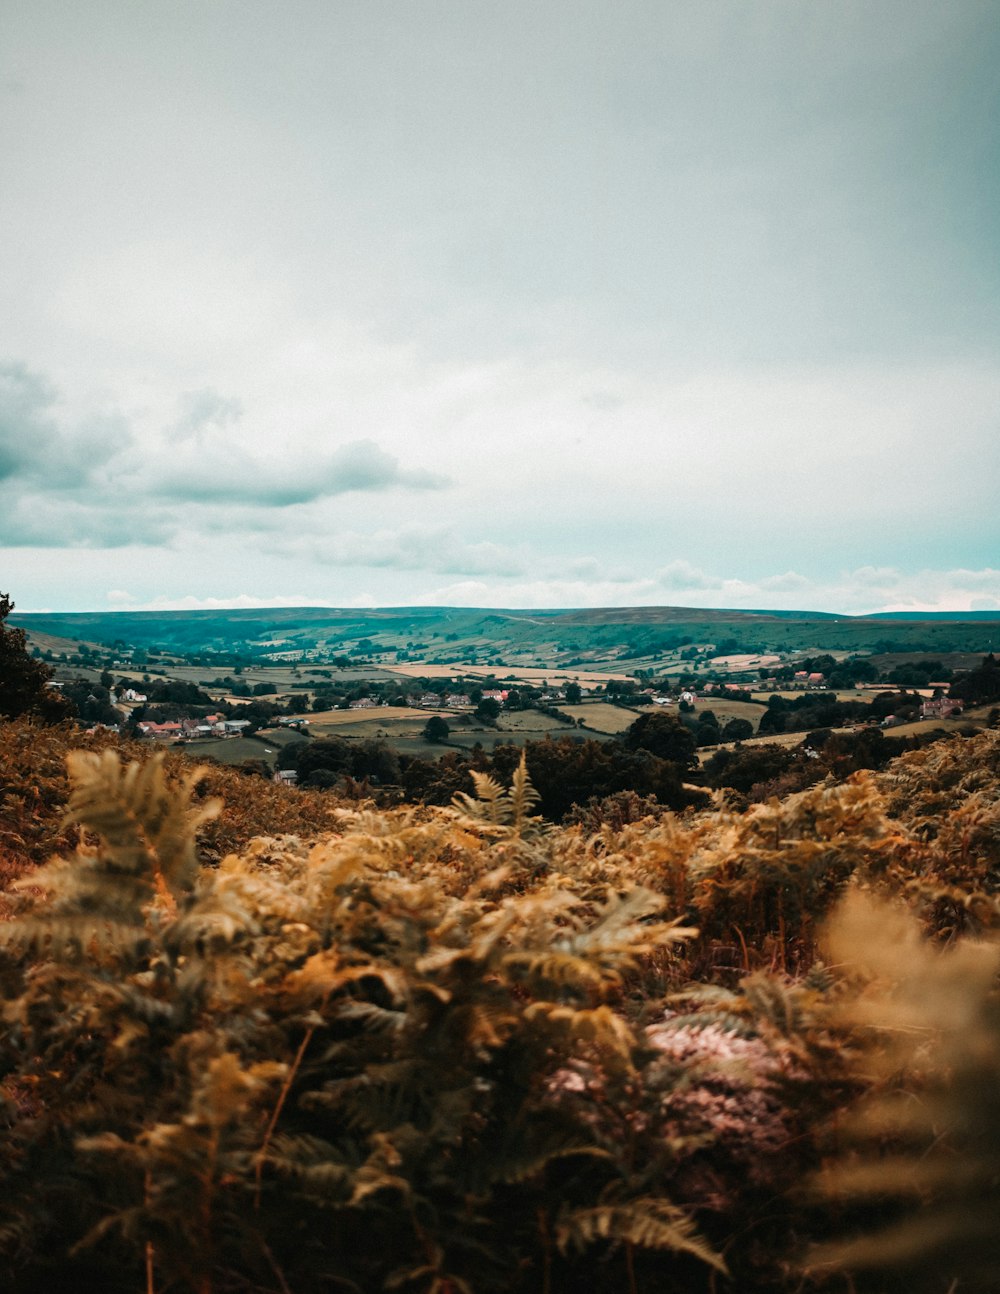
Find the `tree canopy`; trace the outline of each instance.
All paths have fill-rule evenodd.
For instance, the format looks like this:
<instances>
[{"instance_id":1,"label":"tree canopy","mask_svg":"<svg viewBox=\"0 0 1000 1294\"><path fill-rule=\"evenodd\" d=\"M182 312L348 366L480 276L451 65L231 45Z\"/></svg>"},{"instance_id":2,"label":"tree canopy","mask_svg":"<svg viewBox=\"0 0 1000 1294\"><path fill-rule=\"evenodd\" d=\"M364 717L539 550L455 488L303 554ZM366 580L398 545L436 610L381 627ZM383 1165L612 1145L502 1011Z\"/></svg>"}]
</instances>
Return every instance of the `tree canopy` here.
<instances>
[{"instance_id":1,"label":"tree canopy","mask_svg":"<svg viewBox=\"0 0 1000 1294\"><path fill-rule=\"evenodd\" d=\"M689 729L674 716L655 712L641 715L626 731L623 738L624 744L630 751L645 750L659 758L675 762L683 769L693 768L696 763L696 739Z\"/></svg>"},{"instance_id":2,"label":"tree canopy","mask_svg":"<svg viewBox=\"0 0 1000 1294\"><path fill-rule=\"evenodd\" d=\"M52 672L48 666L28 655L25 630L13 628L5 623L14 606L8 594L0 594L0 717L13 718L30 714L46 722L53 723L72 716L73 711L68 702L49 686Z\"/></svg>"},{"instance_id":3,"label":"tree canopy","mask_svg":"<svg viewBox=\"0 0 1000 1294\"><path fill-rule=\"evenodd\" d=\"M424 738L431 742L438 742L446 740L450 734L450 729L446 720L441 715L432 715L424 726L423 733Z\"/></svg>"}]
</instances>

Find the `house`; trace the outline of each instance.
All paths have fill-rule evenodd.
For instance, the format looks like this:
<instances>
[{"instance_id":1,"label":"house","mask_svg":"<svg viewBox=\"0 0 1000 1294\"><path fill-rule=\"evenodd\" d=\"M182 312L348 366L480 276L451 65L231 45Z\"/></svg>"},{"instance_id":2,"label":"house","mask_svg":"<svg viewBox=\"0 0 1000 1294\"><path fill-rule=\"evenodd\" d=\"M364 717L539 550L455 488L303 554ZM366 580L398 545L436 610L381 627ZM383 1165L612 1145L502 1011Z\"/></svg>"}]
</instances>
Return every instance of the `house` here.
<instances>
[{"instance_id":1,"label":"house","mask_svg":"<svg viewBox=\"0 0 1000 1294\"><path fill-rule=\"evenodd\" d=\"M244 720L227 720L222 721L221 725L217 724L216 729L221 728L223 735L230 736L239 736L245 728L251 726L250 721Z\"/></svg>"},{"instance_id":2,"label":"house","mask_svg":"<svg viewBox=\"0 0 1000 1294\"><path fill-rule=\"evenodd\" d=\"M361 709L376 708L380 704L377 699L370 697L364 697L349 703L349 708L353 710Z\"/></svg>"},{"instance_id":3,"label":"house","mask_svg":"<svg viewBox=\"0 0 1000 1294\"><path fill-rule=\"evenodd\" d=\"M178 738L182 732L181 723L173 721L168 721L161 724L149 721L138 724L138 730L141 735L159 740L172 740Z\"/></svg>"},{"instance_id":4,"label":"house","mask_svg":"<svg viewBox=\"0 0 1000 1294\"><path fill-rule=\"evenodd\" d=\"M948 718L963 712L963 704L959 700L944 696L924 700L921 706L921 717L925 719L932 718Z\"/></svg>"},{"instance_id":5,"label":"house","mask_svg":"<svg viewBox=\"0 0 1000 1294\"><path fill-rule=\"evenodd\" d=\"M819 672L810 672L807 676L807 683L811 686L821 686L825 684L825 676Z\"/></svg>"},{"instance_id":6,"label":"house","mask_svg":"<svg viewBox=\"0 0 1000 1294\"><path fill-rule=\"evenodd\" d=\"M122 694L122 700L134 703L143 703L147 701L147 695L138 692L131 688L126 688Z\"/></svg>"},{"instance_id":7,"label":"house","mask_svg":"<svg viewBox=\"0 0 1000 1294\"><path fill-rule=\"evenodd\" d=\"M483 690L482 695L483 699L491 699L496 701L501 704L505 703L509 694L508 690L493 689L489 690Z\"/></svg>"},{"instance_id":8,"label":"house","mask_svg":"<svg viewBox=\"0 0 1000 1294\"><path fill-rule=\"evenodd\" d=\"M296 785L298 776L297 772L293 770L275 769L272 779L275 783L290 786Z\"/></svg>"}]
</instances>

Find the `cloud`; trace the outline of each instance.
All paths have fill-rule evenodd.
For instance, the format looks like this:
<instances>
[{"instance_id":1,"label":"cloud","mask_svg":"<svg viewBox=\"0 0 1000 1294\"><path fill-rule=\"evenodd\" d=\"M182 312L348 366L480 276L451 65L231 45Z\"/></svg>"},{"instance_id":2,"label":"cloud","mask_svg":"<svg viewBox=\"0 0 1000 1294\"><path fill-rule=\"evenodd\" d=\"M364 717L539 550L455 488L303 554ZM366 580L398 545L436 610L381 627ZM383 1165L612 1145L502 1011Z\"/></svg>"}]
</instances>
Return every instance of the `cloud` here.
<instances>
[{"instance_id":1,"label":"cloud","mask_svg":"<svg viewBox=\"0 0 1000 1294\"><path fill-rule=\"evenodd\" d=\"M177 532L177 518L162 509L152 509L123 500L118 504L113 500L100 503L53 496L16 494L9 489L0 489L0 542L11 547L36 547L49 549L122 548L130 546L158 546L168 543Z\"/></svg>"},{"instance_id":2,"label":"cloud","mask_svg":"<svg viewBox=\"0 0 1000 1294\"><path fill-rule=\"evenodd\" d=\"M181 412L174 429L176 436L183 441L191 439L200 440L207 430L226 427L239 421L243 413L243 405L239 400L227 397L210 388L204 388L200 390L185 392L179 401Z\"/></svg>"},{"instance_id":3,"label":"cloud","mask_svg":"<svg viewBox=\"0 0 1000 1294\"><path fill-rule=\"evenodd\" d=\"M329 454L291 464L283 460L252 460L237 447L219 442L203 453L187 454L188 461L178 468L163 464L163 470L151 472L148 466L143 471L150 493L180 502L213 502L284 508L352 492L379 492L391 489L442 490L450 483L444 475L417 468L404 468L397 459L370 439L351 441Z\"/></svg>"},{"instance_id":4,"label":"cloud","mask_svg":"<svg viewBox=\"0 0 1000 1294\"><path fill-rule=\"evenodd\" d=\"M1000 608L1000 571L992 568L936 570L929 569L906 573L887 567L877 572L870 567L842 573L833 580L813 581L794 571L752 579L716 578L679 559L666 568L675 576L701 580L701 587L680 586L681 598L671 600L674 605L704 608L809 610L861 616L882 611L956 611ZM633 577L579 580L548 576L527 580L464 580L425 589L414 596L413 603L425 605L448 604L531 608L645 606L664 605L664 584L658 572L653 578Z\"/></svg>"},{"instance_id":5,"label":"cloud","mask_svg":"<svg viewBox=\"0 0 1000 1294\"><path fill-rule=\"evenodd\" d=\"M305 550L312 559L324 565L413 571L418 570L447 574L488 575L507 577L522 575L528 566L528 555L489 541L470 542L462 539L451 526L413 525L397 529L382 529L366 533L349 531L291 546L279 542L273 546L275 551Z\"/></svg>"},{"instance_id":6,"label":"cloud","mask_svg":"<svg viewBox=\"0 0 1000 1294\"><path fill-rule=\"evenodd\" d=\"M131 444L131 435L123 418L109 413L94 415L69 430L60 427L54 416L60 395L47 378L21 364L8 362L0 365L0 483L10 482L48 490L80 488L97 477L113 458Z\"/></svg>"},{"instance_id":7,"label":"cloud","mask_svg":"<svg viewBox=\"0 0 1000 1294\"><path fill-rule=\"evenodd\" d=\"M170 610L184 611L205 610L250 609L272 607L298 607L315 604L313 600L300 592L288 595L266 596L246 594L223 597L212 597L200 598L193 596L174 598L167 596L151 599L135 610L165 611Z\"/></svg>"},{"instance_id":8,"label":"cloud","mask_svg":"<svg viewBox=\"0 0 1000 1294\"><path fill-rule=\"evenodd\" d=\"M520 608L579 607L584 608L623 605L657 605L659 588L653 580L637 580L626 583L606 581L599 582L552 579L539 579L497 586L474 580L465 580L426 590L413 598L414 605L449 605Z\"/></svg>"},{"instance_id":9,"label":"cloud","mask_svg":"<svg viewBox=\"0 0 1000 1294\"><path fill-rule=\"evenodd\" d=\"M787 572L765 578L759 581L759 587L769 593L807 590L811 587L810 580L794 571Z\"/></svg>"},{"instance_id":10,"label":"cloud","mask_svg":"<svg viewBox=\"0 0 1000 1294\"><path fill-rule=\"evenodd\" d=\"M358 439L323 453L293 452L270 458L250 455L232 435L244 412L243 403L208 386L187 391L175 403L173 421L163 421L153 433L147 426L142 447L122 414L97 406L72 414L61 392L46 375L17 362L0 363L0 543L19 548L112 548L170 545L179 534L235 533L248 528L247 507L259 510L251 528L256 531L268 528L268 514L290 506L344 495L403 490L419 492L446 488L446 476L404 463L370 439ZM494 570L498 564L484 548L475 569Z\"/></svg>"},{"instance_id":11,"label":"cloud","mask_svg":"<svg viewBox=\"0 0 1000 1294\"><path fill-rule=\"evenodd\" d=\"M26 476L36 470L41 456L45 455L55 438L55 429L45 413L55 401L55 391L44 378L20 365L8 363L0 366L0 481Z\"/></svg>"},{"instance_id":12,"label":"cloud","mask_svg":"<svg viewBox=\"0 0 1000 1294\"><path fill-rule=\"evenodd\" d=\"M844 574L829 595L839 601L837 608L854 615L882 611L957 611L983 609L990 610L1000 604L1000 570L989 567L979 569L957 568L942 570L926 569L904 573L892 568L875 569L866 567Z\"/></svg>"},{"instance_id":13,"label":"cloud","mask_svg":"<svg viewBox=\"0 0 1000 1294\"><path fill-rule=\"evenodd\" d=\"M700 590L720 587L722 580L708 575L685 560L677 559L657 571L655 579L662 588L669 590Z\"/></svg>"}]
</instances>

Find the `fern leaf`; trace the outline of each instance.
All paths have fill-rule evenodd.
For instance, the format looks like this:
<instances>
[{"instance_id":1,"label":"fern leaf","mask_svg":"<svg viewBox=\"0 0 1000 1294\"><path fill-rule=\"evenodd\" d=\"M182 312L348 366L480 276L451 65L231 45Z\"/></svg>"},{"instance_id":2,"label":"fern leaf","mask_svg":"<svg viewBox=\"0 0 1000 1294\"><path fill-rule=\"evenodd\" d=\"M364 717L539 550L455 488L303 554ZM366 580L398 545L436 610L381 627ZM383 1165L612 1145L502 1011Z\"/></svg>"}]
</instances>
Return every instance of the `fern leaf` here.
<instances>
[{"instance_id":1,"label":"fern leaf","mask_svg":"<svg viewBox=\"0 0 1000 1294\"><path fill-rule=\"evenodd\" d=\"M728 1274L724 1260L700 1236L693 1220L683 1209L662 1198L647 1196L628 1201L565 1212L558 1220L556 1226L556 1241L562 1253L573 1247L583 1249L598 1241L625 1241L645 1249L661 1249L690 1254L721 1273Z\"/></svg>"},{"instance_id":2,"label":"fern leaf","mask_svg":"<svg viewBox=\"0 0 1000 1294\"><path fill-rule=\"evenodd\" d=\"M522 752L521 758L512 778L512 783L509 794L509 798L513 816L513 828L517 836L523 836L525 829L532 820L531 811L538 803L541 797L531 784L526 765L526 754Z\"/></svg>"}]
</instances>

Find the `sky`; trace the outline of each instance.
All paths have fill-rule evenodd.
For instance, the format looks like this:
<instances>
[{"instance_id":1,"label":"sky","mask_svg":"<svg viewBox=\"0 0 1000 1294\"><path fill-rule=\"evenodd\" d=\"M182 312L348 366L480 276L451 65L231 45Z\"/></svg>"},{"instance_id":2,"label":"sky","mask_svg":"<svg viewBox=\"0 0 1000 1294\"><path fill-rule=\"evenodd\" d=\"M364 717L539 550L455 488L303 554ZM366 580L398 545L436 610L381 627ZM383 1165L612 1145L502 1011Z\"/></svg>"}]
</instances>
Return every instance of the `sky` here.
<instances>
[{"instance_id":1,"label":"sky","mask_svg":"<svg viewBox=\"0 0 1000 1294\"><path fill-rule=\"evenodd\" d=\"M291 605L674 606L869 611L1000 608L1000 13L996 0L150 0L0 0L0 585L23 611Z\"/></svg>"}]
</instances>

